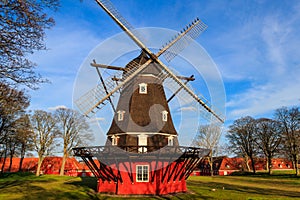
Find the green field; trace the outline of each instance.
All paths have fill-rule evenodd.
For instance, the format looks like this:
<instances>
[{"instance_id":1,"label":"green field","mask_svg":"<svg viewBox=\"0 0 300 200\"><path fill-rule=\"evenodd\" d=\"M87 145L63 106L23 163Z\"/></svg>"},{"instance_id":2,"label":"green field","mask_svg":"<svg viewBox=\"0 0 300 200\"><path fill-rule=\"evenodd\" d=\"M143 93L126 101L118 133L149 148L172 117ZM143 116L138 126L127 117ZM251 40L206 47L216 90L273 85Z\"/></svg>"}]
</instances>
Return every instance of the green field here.
<instances>
[{"instance_id":1,"label":"green field","mask_svg":"<svg viewBox=\"0 0 300 200\"><path fill-rule=\"evenodd\" d=\"M147 199L300 199L300 177L296 177L288 173L282 174L274 172L274 175L270 176L263 173L256 175L233 176L197 177L190 177L187 182L189 192L182 194L171 195L165 196L147 196ZM145 197L138 196L132 197L119 197L112 195L97 194L95 191L96 183L96 178L89 178L71 177L65 176L63 177L51 175L45 175L38 177L31 174L6 174L0 178L0 199L6 200L13 199L37 199L41 200L46 199L105 199L109 200L114 199L145 199Z\"/></svg>"}]
</instances>

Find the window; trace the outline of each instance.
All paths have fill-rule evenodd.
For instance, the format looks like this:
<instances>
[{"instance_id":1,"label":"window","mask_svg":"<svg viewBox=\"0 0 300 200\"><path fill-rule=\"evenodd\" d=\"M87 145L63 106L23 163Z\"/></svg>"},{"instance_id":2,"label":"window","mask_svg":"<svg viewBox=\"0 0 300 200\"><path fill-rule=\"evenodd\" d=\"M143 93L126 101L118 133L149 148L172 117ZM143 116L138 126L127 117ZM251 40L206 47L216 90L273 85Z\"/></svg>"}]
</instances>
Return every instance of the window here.
<instances>
[{"instance_id":1,"label":"window","mask_svg":"<svg viewBox=\"0 0 300 200\"><path fill-rule=\"evenodd\" d=\"M147 146L147 135L138 135L138 146ZM147 147L139 147L138 150L139 153L147 152Z\"/></svg>"},{"instance_id":2,"label":"window","mask_svg":"<svg viewBox=\"0 0 300 200\"><path fill-rule=\"evenodd\" d=\"M124 115L125 111L121 110L120 110L117 112L118 116L118 121L123 121L124 119Z\"/></svg>"},{"instance_id":3,"label":"window","mask_svg":"<svg viewBox=\"0 0 300 200\"><path fill-rule=\"evenodd\" d=\"M149 180L149 166L147 165L137 165L136 168L136 181L139 182L148 182Z\"/></svg>"},{"instance_id":4,"label":"window","mask_svg":"<svg viewBox=\"0 0 300 200\"><path fill-rule=\"evenodd\" d=\"M142 94L147 94L147 84L146 83L142 83L140 84L139 85L139 93Z\"/></svg>"},{"instance_id":5,"label":"window","mask_svg":"<svg viewBox=\"0 0 300 200\"><path fill-rule=\"evenodd\" d=\"M168 146L173 146L173 140L174 142L173 137L174 136L169 136L168 139Z\"/></svg>"},{"instance_id":6,"label":"window","mask_svg":"<svg viewBox=\"0 0 300 200\"><path fill-rule=\"evenodd\" d=\"M116 146L118 141L117 139L119 138L114 135L111 137L112 141L112 146Z\"/></svg>"},{"instance_id":7,"label":"window","mask_svg":"<svg viewBox=\"0 0 300 200\"><path fill-rule=\"evenodd\" d=\"M162 111L162 121L166 122L168 119L168 112L166 111Z\"/></svg>"}]
</instances>

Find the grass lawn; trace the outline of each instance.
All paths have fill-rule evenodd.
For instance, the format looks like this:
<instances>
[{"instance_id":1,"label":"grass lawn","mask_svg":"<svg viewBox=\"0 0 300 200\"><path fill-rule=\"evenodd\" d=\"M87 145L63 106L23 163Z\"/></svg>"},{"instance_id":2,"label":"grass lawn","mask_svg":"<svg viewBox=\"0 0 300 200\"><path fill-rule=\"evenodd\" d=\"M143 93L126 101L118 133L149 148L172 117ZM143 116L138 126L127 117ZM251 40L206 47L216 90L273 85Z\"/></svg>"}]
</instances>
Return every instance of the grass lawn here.
<instances>
[{"instance_id":1,"label":"grass lawn","mask_svg":"<svg viewBox=\"0 0 300 200\"><path fill-rule=\"evenodd\" d=\"M271 176L261 173L257 175L231 176L218 176L212 177L194 176L189 178L187 184L189 191L189 193L164 196L147 196L147 199L300 199L300 177L295 177L285 172L284 174L276 172ZM96 179L87 177L85 178L63 176L45 175L38 177L34 175L25 173L26 174L6 174L0 178L0 200L21 199L37 199L41 200L48 199L103 199L111 200L114 199L144 199L146 198L137 196L133 197L119 197L111 195L98 194L95 192L96 184Z\"/></svg>"}]
</instances>

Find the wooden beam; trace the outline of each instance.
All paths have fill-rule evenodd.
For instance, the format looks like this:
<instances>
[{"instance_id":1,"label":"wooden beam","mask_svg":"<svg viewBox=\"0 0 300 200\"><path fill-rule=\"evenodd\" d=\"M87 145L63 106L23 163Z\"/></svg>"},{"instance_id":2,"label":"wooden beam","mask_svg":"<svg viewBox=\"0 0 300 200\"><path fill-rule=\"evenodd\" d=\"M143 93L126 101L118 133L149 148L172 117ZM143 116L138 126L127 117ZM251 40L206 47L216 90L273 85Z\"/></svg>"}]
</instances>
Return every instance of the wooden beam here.
<instances>
[{"instance_id":1,"label":"wooden beam","mask_svg":"<svg viewBox=\"0 0 300 200\"><path fill-rule=\"evenodd\" d=\"M190 81L194 81L195 79L193 76L193 75L190 77L178 76L176 77L182 80ZM122 79L115 77L113 77L112 80L115 81L119 81Z\"/></svg>"},{"instance_id":2,"label":"wooden beam","mask_svg":"<svg viewBox=\"0 0 300 200\"><path fill-rule=\"evenodd\" d=\"M195 79L193 74L192 76L188 77L180 76L178 76L176 77L182 80L190 81L194 81Z\"/></svg>"},{"instance_id":3,"label":"wooden beam","mask_svg":"<svg viewBox=\"0 0 300 200\"><path fill-rule=\"evenodd\" d=\"M127 71L127 69L121 67L106 65L102 64L98 64L94 62L95 63L91 63L90 65L97 68L100 67L98 68L103 68L115 70L123 71Z\"/></svg>"}]
</instances>

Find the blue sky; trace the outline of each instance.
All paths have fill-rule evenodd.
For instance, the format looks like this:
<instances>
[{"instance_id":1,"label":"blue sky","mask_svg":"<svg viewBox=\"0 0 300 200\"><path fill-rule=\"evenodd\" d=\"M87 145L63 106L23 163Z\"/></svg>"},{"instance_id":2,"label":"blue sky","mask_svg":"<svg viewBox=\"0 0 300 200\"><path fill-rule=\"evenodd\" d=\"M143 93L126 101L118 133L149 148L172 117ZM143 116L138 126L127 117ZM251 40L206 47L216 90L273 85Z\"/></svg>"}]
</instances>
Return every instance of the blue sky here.
<instances>
[{"instance_id":1,"label":"blue sky","mask_svg":"<svg viewBox=\"0 0 300 200\"><path fill-rule=\"evenodd\" d=\"M209 28L197 38L197 42L205 49L216 65L224 84L226 96L226 126L238 118L249 115L254 117L271 116L274 110L282 106L299 106L300 100L299 88L300 84L300 53L299 49L300 43L299 31L300 23L300 2L295 0L277 0L273 1L267 0L227 0L210 1L204 0L195 1L173 0L164 1L152 0L130 0L122 1L110 0L120 12L135 28L152 27L161 27L179 31L198 16ZM46 43L49 50L42 52L37 52L30 58L38 64L37 71L53 83L42 85L40 90L31 92L31 109L47 109L59 106L72 107L72 101L73 85L80 67L87 56L97 45L109 38L121 32L121 30L94 1L83 0L83 2L71 0L62 0L61 7L56 13L50 13L56 19L56 26L47 32ZM200 92L202 88L196 85L192 85Z\"/></svg>"}]
</instances>

